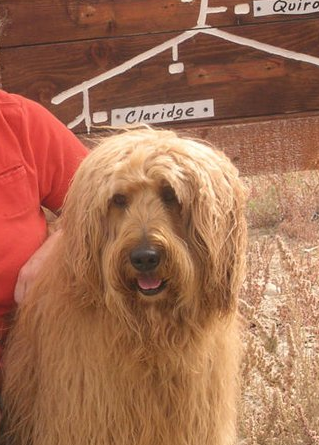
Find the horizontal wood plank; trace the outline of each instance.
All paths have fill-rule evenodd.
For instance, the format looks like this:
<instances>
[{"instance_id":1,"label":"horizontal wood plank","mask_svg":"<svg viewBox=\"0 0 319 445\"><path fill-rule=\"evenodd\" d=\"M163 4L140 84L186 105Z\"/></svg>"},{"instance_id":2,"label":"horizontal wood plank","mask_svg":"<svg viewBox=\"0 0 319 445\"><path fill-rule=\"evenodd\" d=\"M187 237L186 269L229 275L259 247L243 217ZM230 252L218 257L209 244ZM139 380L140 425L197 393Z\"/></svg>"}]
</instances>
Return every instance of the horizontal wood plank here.
<instances>
[{"instance_id":1,"label":"horizontal wood plank","mask_svg":"<svg viewBox=\"0 0 319 445\"><path fill-rule=\"evenodd\" d=\"M52 98L62 92L82 83L118 70L114 76L90 88L90 111L111 114L112 109L126 107L214 99L215 115L212 120L286 114L319 110L319 66L313 63L291 60L283 55L273 54L200 32L178 45L178 61L184 64L183 72L171 75L168 70L172 63L172 48L161 51L134 65L133 60L142 54L148 54L172 38L181 35L176 33L117 38L69 43L3 49L1 53L2 84L4 89L24 95L42 103L67 124L74 120L81 113L83 105L83 95L78 93L57 105L51 103ZM319 65L319 19L298 22L289 22L228 28L227 33L237 38L246 38L282 49L314 57L315 62ZM80 133L86 130L82 122L74 129ZM121 73L119 67L126 63L126 69Z\"/></svg>"},{"instance_id":2,"label":"horizontal wood plank","mask_svg":"<svg viewBox=\"0 0 319 445\"><path fill-rule=\"evenodd\" d=\"M241 176L246 176L262 174L279 174L290 171L311 170L319 169L319 113L309 116L287 117L283 116L272 119L264 120L255 119L251 121L247 120L240 123L232 122L208 125L204 124L190 128L170 127L183 137L198 138L225 152L239 170ZM79 135L85 144L91 148L95 146L98 139L107 136L109 133L99 133L91 136Z\"/></svg>"},{"instance_id":3,"label":"horizontal wood plank","mask_svg":"<svg viewBox=\"0 0 319 445\"><path fill-rule=\"evenodd\" d=\"M186 2L178 0L33 0L29 3L25 0L2 0L0 7L0 17L7 17L4 35L0 38L2 47L58 42L153 33L179 31L192 28L197 25L200 12L200 0L194 0ZM212 0L207 4L211 8L223 8L207 15L206 25L224 27L229 26L280 21L296 21L319 17L319 12L303 15L273 15L262 17L254 17L253 8L253 1L241 2L237 0ZM300 0L294 0L297 8ZM284 0L280 5L285 5ZM244 14L242 7L244 3Z\"/></svg>"},{"instance_id":4,"label":"horizontal wood plank","mask_svg":"<svg viewBox=\"0 0 319 445\"><path fill-rule=\"evenodd\" d=\"M188 130L188 134L196 136L211 143L226 153L237 167L242 175L271 174L279 174L291 171L319 169L319 113L318 115L299 117L284 117L262 121L235 123L210 126L204 125L195 129Z\"/></svg>"}]
</instances>

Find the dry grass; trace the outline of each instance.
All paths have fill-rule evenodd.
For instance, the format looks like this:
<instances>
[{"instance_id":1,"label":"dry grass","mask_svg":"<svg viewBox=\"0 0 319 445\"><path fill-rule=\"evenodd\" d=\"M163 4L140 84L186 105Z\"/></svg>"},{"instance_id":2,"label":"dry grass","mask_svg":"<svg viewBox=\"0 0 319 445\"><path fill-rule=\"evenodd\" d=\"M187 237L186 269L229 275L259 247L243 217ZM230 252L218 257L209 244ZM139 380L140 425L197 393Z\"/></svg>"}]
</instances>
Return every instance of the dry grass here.
<instances>
[{"instance_id":1,"label":"dry grass","mask_svg":"<svg viewBox=\"0 0 319 445\"><path fill-rule=\"evenodd\" d=\"M246 178L246 182L250 193L247 214L249 223L251 228L275 228L282 233L291 237L301 240L312 242L319 239L319 226L318 222L319 212L319 172L311 171L278 175L271 175Z\"/></svg>"},{"instance_id":2,"label":"dry grass","mask_svg":"<svg viewBox=\"0 0 319 445\"><path fill-rule=\"evenodd\" d=\"M267 237L257 236L255 230L248 254L247 279L242 293L241 310L246 322L242 388L242 397L239 423L240 445L271 445L319 444L319 273L319 239L318 235L319 223L313 216L317 210L316 193L319 182L317 173L287 175L280 180L279 177L250 179L252 201L249 206L248 215L250 226L266 228L269 233Z\"/></svg>"}]
</instances>

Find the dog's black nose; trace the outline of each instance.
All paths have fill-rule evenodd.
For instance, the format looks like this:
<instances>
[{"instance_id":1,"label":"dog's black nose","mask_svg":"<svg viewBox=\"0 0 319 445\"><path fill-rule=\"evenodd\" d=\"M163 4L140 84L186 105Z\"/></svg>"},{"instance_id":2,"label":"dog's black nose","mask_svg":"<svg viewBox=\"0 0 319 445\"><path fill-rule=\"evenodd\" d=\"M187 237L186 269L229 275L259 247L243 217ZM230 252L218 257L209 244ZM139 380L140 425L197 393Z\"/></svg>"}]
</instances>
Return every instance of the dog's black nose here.
<instances>
[{"instance_id":1,"label":"dog's black nose","mask_svg":"<svg viewBox=\"0 0 319 445\"><path fill-rule=\"evenodd\" d=\"M156 268L160 261L160 255L159 251L158 251L153 248L147 247L140 247L133 250L130 255L131 265L132 263L133 267L139 271L144 272L150 271Z\"/></svg>"}]
</instances>

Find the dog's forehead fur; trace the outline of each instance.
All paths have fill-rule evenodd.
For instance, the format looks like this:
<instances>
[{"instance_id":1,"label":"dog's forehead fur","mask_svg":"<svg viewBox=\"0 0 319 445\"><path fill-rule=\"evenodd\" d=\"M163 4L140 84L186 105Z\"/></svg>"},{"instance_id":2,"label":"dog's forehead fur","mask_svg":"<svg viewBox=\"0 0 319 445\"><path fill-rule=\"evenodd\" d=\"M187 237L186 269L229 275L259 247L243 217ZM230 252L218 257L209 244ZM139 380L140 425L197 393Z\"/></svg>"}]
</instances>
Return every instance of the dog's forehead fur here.
<instances>
[{"instance_id":1,"label":"dog's forehead fur","mask_svg":"<svg viewBox=\"0 0 319 445\"><path fill-rule=\"evenodd\" d=\"M104 140L83 163L78 174L81 178L81 182L95 184L96 189L109 195L130 189L141 184L154 186L154 181L159 185L169 184L173 187L180 200L195 198L195 191L210 195L210 199L217 195L227 197L232 191L228 179L237 177L237 171L222 153L196 141L181 138L171 131L147 129L138 129L129 132L113 136Z\"/></svg>"}]
</instances>

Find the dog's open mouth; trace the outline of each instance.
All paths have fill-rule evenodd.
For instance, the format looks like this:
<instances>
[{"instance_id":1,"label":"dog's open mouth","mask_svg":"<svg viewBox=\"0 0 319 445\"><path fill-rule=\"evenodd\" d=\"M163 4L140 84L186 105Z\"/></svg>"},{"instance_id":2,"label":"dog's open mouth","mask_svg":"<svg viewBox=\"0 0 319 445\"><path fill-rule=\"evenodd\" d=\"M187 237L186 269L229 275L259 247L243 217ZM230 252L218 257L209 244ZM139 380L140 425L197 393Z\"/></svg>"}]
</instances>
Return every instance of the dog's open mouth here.
<instances>
[{"instance_id":1,"label":"dog's open mouth","mask_svg":"<svg viewBox=\"0 0 319 445\"><path fill-rule=\"evenodd\" d=\"M139 292L146 296L153 296L158 294L164 290L166 286L167 282L158 278L149 276L147 275L143 275L138 278L137 279L136 285Z\"/></svg>"}]
</instances>

